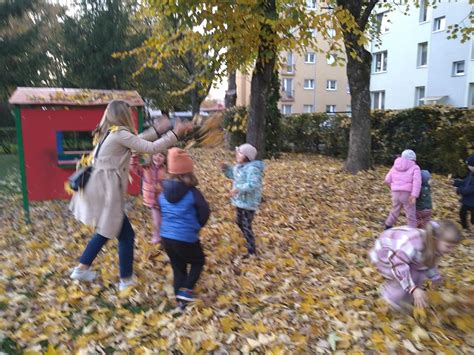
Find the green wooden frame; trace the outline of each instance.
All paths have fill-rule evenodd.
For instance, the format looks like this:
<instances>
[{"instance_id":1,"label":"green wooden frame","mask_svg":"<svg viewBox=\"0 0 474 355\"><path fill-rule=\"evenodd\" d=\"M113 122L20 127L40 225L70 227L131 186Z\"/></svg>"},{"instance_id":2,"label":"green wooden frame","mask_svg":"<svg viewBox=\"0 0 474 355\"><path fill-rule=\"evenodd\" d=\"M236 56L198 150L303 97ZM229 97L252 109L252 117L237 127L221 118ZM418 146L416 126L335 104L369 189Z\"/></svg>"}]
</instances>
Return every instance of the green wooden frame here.
<instances>
[{"instance_id":1,"label":"green wooden frame","mask_svg":"<svg viewBox=\"0 0 474 355\"><path fill-rule=\"evenodd\" d=\"M25 166L24 149L22 132L21 109L19 106L15 106L13 111L14 111L18 149L19 162L20 166L21 183L22 197L24 214L26 222L29 224L31 223L30 217L28 196L27 187L26 173Z\"/></svg>"},{"instance_id":2,"label":"green wooden frame","mask_svg":"<svg viewBox=\"0 0 474 355\"><path fill-rule=\"evenodd\" d=\"M143 116L143 107L137 107L138 113L138 132L142 132L143 130L143 123L144 125Z\"/></svg>"}]
</instances>

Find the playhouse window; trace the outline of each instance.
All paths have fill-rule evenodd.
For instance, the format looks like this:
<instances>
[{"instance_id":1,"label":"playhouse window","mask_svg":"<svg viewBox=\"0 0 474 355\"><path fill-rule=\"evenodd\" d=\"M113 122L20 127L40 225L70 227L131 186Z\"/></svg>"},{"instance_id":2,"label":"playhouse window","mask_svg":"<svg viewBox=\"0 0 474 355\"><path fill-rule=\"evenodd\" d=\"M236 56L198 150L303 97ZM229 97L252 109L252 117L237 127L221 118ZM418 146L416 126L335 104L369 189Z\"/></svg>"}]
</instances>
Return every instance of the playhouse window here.
<instances>
[{"instance_id":1,"label":"playhouse window","mask_svg":"<svg viewBox=\"0 0 474 355\"><path fill-rule=\"evenodd\" d=\"M58 165L65 168L73 168L82 155L89 153L93 148L91 135L91 131L56 131L56 137L58 160Z\"/></svg>"}]
</instances>

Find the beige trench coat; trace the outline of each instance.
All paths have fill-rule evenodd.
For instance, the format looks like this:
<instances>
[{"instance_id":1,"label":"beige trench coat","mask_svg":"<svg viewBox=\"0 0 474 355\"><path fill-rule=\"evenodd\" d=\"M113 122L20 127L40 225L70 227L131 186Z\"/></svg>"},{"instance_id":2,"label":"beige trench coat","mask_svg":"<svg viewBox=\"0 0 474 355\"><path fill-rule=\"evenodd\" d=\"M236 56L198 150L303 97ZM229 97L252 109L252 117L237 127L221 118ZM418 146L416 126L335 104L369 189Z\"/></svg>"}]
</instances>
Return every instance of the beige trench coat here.
<instances>
[{"instance_id":1,"label":"beige trench coat","mask_svg":"<svg viewBox=\"0 0 474 355\"><path fill-rule=\"evenodd\" d=\"M132 150L138 153L145 153L154 154L165 151L169 147L177 143L177 139L173 132L166 133L159 140L154 129L151 128L137 136L124 128L109 134L102 145L98 156L93 163L93 171L85 189L74 194L70 204L70 209L77 220L87 225L94 227L97 233L109 239L117 238L122 226L125 213L125 198L127 193L130 159Z\"/></svg>"}]
</instances>

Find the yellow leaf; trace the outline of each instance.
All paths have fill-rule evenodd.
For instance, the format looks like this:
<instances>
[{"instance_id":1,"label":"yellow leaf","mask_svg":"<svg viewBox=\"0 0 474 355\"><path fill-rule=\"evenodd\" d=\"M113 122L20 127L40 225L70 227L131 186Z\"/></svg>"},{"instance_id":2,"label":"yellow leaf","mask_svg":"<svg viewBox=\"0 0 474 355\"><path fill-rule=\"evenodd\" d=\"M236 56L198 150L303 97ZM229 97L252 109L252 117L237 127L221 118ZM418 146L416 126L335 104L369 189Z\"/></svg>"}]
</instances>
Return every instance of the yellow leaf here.
<instances>
[{"instance_id":1,"label":"yellow leaf","mask_svg":"<svg viewBox=\"0 0 474 355\"><path fill-rule=\"evenodd\" d=\"M205 350L206 351L212 351L216 349L219 345L213 341L211 340L207 340L207 339L201 342L201 348Z\"/></svg>"},{"instance_id":2,"label":"yellow leaf","mask_svg":"<svg viewBox=\"0 0 474 355\"><path fill-rule=\"evenodd\" d=\"M48 347L46 353L45 351L45 355L58 355L58 352L57 352L52 344L48 344Z\"/></svg>"},{"instance_id":3,"label":"yellow leaf","mask_svg":"<svg viewBox=\"0 0 474 355\"><path fill-rule=\"evenodd\" d=\"M220 320L220 321L222 328L225 333L231 332L236 325L236 322L230 317L226 317L221 319Z\"/></svg>"},{"instance_id":4,"label":"yellow leaf","mask_svg":"<svg viewBox=\"0 0 474 355\"><path fill-rule=\"evenodd\" d=\"M193 355L196 353L196 349L194 345L190 339L189 338L185 338L180 340L177 349L180 351L184 354L186 355L187 354Z\"/></svg>"}]
</instances>

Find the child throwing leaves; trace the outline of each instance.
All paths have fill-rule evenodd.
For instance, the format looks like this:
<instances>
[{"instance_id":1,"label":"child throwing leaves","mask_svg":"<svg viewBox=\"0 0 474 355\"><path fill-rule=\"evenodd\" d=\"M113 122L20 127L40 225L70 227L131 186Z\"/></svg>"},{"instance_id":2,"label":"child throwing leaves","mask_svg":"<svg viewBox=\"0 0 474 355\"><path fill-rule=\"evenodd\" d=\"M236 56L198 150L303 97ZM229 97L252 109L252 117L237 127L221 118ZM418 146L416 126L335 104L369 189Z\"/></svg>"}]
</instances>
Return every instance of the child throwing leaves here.
<instances>
[{"instance_id":1,"label":"child throwing leaves","mask_svg":"<svg viewBox=\"0 0 474 355\"><path fill-rule=\"evenodd\" d=\"M431 178L431 173L427 170L421 170L421 176L422 182L420 195L416 202L416 210L417 228L424 228L431 219L432 213L432 209L431 188L429 182Z\"/></svg>"},{"instance_id":2,"label":"child throwing leaves","mask_svg":"<svg viewBox=\"0 0 474 355\"><path fill-rule=\"evenodd\" d=\"M471 225L474 225L474 154L471 154L466 161L469 171L469 172L466 178L462 180L460 179L456 179L453 184L456 188L456 193L461 195L461 207L459 213L461 222L463 229L468 230L468 226L467 215L470 211L470 217Z\"/></svg>"},{"instance_id":3,"label":"child throwing leaves","mask_svg":"<svg viewBox=\"0 0 474 355\"><path fill-rule=\"evenodd\" d=\"M232 204L237 208L237 223L245 238L248 251L247 257L256 254L255 237L252 228L252 222L256 211L261 201L262 191L262 177L264 166L262 161L256 160L257 154L256 148L249 144L244 144L236 148L235 155L237 164L233 167L226 164L222 164L222 169L226 177L233 180L233 187L230 193Z\"/></svg>"},{"instance_id":4,"label":"child throwing leaves","mask_svg":"<svg viewBox=\"0 0 474 355\"><path fill-rule=\"evenodd\" d=\"M160 242L160 233L161 215L158 197L161 190L161 185L165 172L165 163L166 157L162 152L151 156L144 156L145 160L144 164L140 164L138 155L132 155L131 164L131 170L136 174L142 178L142 186L143 204L150 209L153 222L153 229L151 243L156 244Z\"/></svg>"},{"instance_id":5,"label":"child throwing leaves","mask_svg":"<svg viewBox=\"0 0 474 355\"><path fill-rule=\"evenodd\" d=\"M399 216L401 208L403 205L407 219L407 224L411 227L417 227L416 212L416 208L415 204L420 192L421 186L421 175L419 166L416 163L416 155L414 151L408 149L403 151L401 157L396 159L393 166L387 174L385 178L385 182L390 185L392 198L392 208L385 222L385 229L391 228L396 222Z\"/></svg>"},{"instance_id":6,"label":"child throwing leaves","mask_svg":"<svg viewBox=\"0 0 474 355\"><path fill-rule=\"evenodd\" d=\"M163 189L159 197L159 203L161 208L162 218L160 233L163 246L170 260L174 277L174 290L179 307L184 308L188 302L196 300L193 290L202 272L205 261L205 256L199 240L199 231L207 223L210 213L209 206L201 192L196 188L198 181L193 172L193 162L185 150L173 148L168 150L167 161L167 168L168 172L166 178L163 182Z\"/></svg>"},{"instance_id":7,"label":"child throwing leaves","mask_svg":"<svg viewBox=\"0 0 474 355\"><path fill-rule=\"evenodd\" d=\"M381 288L381 295L387 303L397 310L402 310L404 305L414 305L420 307L428 306L427 296L423 288L423 282L428 279L438 283L441 279L437 269L437 264L442 256L451 253L462 238L460 231L454 222L447 220L442 220L438 222L434 221L429 222L424 230L405 226L397 227L384 231L377 240L374 247L369 253L371 260L384 277L389 280Z\"/></svg>"}]
</instances>

